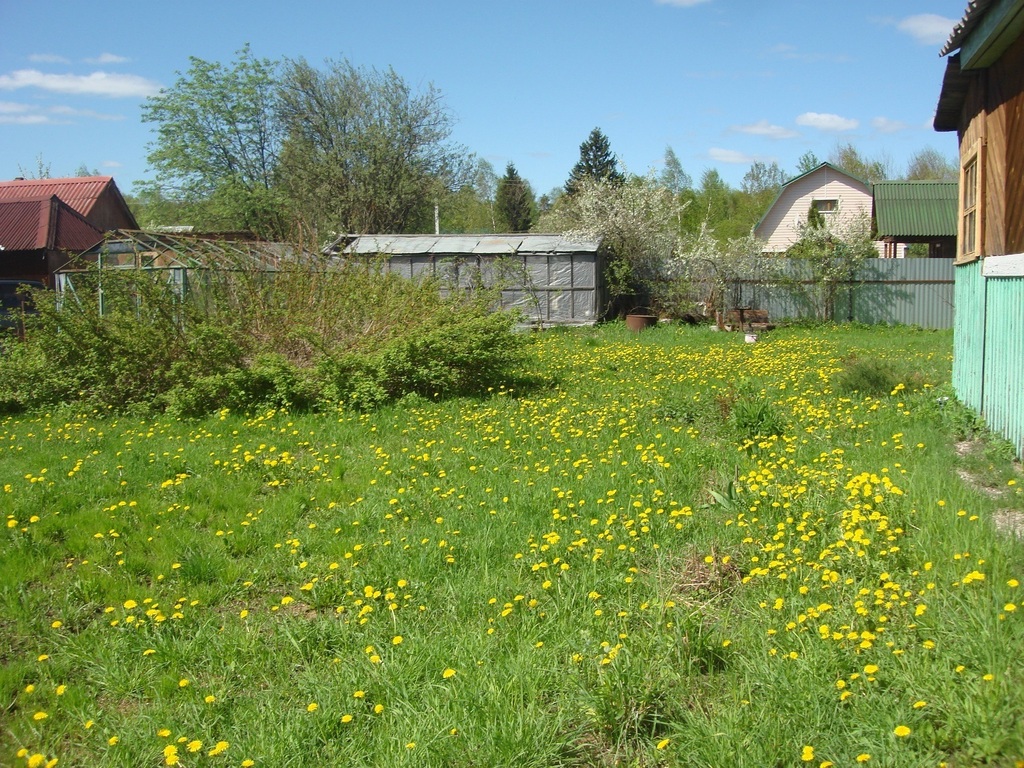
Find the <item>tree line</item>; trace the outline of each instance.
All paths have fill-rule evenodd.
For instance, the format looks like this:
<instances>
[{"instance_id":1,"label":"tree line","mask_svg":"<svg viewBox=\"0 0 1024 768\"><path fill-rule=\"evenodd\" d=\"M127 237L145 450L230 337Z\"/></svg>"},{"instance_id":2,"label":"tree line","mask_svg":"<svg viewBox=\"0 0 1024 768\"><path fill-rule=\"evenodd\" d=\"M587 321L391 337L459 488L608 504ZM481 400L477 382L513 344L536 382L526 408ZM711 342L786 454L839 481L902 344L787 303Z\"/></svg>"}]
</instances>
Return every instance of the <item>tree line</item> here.
<instances>
[{"instance_id":1,"label":"tree line","mask_svg":"<svg viewBox=\"0 0 1024 768\"><path fill-rule=\"evenodd\" d=\"M492 165L452 140L454 119L440 91L432 85L415 89L391 68L383 71L356 66L347 60L328 60L316 67L304 59L258 59L246 45L229 65L191 57L189 69L171 86L144 103L142 120L154 124L155 136L147 156L156 178L141 185L130 201L142 226L185 224L212 231L246 230L271 240L321 240L333 233L434 232L436 212L443 233L520 232L554 224L587 180L602 180L608 189L644 178L673 197L675 235L684 236L707 230L723 243L749 234L787 179L817 167L821 161L808 151L790 173L774 162L752 162L738 189L728 185L715 168L705 169L695 184L670 146L666 148L661 172L641 178L622 169L606 135L596 127L580 145L580 156L563 186L538 195L510 161L500 178ZM890 160L862 155L852 144L837 145L827 160L868 182L898 176ZM903 177L910 179L957 179L956 165L934 150L925 149L912 159Z\"/></svg>"}]
</instances>

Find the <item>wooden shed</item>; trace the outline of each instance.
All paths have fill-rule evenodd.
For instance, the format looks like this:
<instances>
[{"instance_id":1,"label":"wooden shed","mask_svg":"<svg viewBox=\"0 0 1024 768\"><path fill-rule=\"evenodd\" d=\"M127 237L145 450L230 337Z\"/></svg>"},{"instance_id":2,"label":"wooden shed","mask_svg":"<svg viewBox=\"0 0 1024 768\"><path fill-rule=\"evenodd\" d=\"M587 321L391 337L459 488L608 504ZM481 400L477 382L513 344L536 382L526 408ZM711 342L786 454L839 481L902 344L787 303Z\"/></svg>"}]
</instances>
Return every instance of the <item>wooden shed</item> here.
<instances>
[{"instance_id":1,"label":"wooden shed","mask_svg":"<svg viewBox=\"0 0 1024 768\"><path fill-rule=\"evenodd\" d=\"M559 234L496 234L490 235L350 235L341 237L326 250L329 255L341 258L380 259L384 269L412 279L428 276L438 277L450 285L464 287L479 284L500 289L503 308L519 308L531 322L555 325L583 325L596 323L604 310L601 277L603 272L602 251L598 240L571 241Z\"/></svg>"},{"instance_id":2,"label":"wooden shed","mask_svg":"<svg viewBox=\"0 0 1024 768\"><path fill-rule=\"evenodd\" d=\"M959 398L982 414L989 425L1012 441L1018 456L1024 455L1024 0L972 0L941 53L949 56L934 121L935 130L957 132L960 162L960 189L958 205L958 246L956 260L956 318L954 332L954 386Z\"/></svg>"}]
</instances>

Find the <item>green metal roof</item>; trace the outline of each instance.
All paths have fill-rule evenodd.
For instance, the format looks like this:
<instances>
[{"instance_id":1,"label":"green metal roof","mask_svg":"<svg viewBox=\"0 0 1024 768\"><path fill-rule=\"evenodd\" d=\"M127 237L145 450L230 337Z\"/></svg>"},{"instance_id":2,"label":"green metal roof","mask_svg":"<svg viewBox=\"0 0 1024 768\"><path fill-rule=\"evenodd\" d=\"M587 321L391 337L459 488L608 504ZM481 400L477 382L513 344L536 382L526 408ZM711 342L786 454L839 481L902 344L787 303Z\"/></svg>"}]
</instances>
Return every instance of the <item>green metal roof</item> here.
<instances>
[{"instance_id":1,"label":"green metal roof","mask_svg":"<svg viewBox=\"0 0 1024 768\"><path fill-rule=\"evenodd\" d=\"M874 216L878 237L955 237L957 233L958 188L957 182L916 181L887 181L873 184Z\"/></svg>"}]
</instances>

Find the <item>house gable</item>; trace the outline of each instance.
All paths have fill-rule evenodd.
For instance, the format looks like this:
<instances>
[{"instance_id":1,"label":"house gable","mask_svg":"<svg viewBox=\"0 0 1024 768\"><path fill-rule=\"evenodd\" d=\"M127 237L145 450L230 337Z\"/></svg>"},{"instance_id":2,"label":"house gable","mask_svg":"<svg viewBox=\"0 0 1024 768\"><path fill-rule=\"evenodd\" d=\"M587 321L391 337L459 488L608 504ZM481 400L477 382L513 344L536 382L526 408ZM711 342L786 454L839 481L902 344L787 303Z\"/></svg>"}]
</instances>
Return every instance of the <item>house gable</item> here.
<instances>
[{"instance_id":1,"label":"house gable","mask_svg":"<svg viewBox=\"0 0 1024 768\"><path fill-rule=\"evenodd\" d=\"M106 176L36 179L17 179L0 183L0 201L36 198L55 195L63 202L99 229L105 231L116 229L137 229L138 225L135 219L112 177Z\"/></svg>"},{"instance_id":2,"label":"house gable","mask_svg":"<svg viewBox=\"0 0 1024 768\"><path fill-rule=\"evenodd\" d=\"M783 253L798 240L800 228L806 221L812 204L819 203L819 210L834 205L834 210L823 215L847 218L858 215L870 215L872 200L869 184L837 168L829 163L823 163L816 168L787 182L754 230L755 235L766 242L765 251L775 253Z\"/></svg>"}]
</instances>

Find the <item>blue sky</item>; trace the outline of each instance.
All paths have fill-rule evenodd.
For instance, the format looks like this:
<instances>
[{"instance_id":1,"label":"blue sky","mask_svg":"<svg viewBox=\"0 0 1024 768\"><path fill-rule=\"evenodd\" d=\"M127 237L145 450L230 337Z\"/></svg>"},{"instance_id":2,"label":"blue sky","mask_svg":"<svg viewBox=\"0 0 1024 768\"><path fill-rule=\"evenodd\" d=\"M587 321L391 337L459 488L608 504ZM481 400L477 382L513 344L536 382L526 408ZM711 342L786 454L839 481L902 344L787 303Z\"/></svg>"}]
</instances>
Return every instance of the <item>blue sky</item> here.
<instances>
[{"instance_id":1,"label":"blue sky","mask_svg":"<svg viewBox=\"0 0 1024 768\"><path fill-rule=\"evenodd\" d=\"M511 160L539 194L564 183L591 128L601 127L626 170L639 173L658 168L669 144L695 182L706 168L715 168L735 187L753 160L777 161L788 175L808 149L824 160L837 144L849 142L869 156L886 156L899 172L917 150L931 146L951 158L956 154L955 135L934 133L931 125L945 65L937 53L966 6L966 0L575 0L521 0L517 3L459 0L352 0L107 2L0 0L0 178L14 178L21 168L33 172L40 155L55 176L71 174L82 164L114 176L124 192L151 175L146 159L153 126L140 122L140 104L189 68L189 56L228 63L246 42L260 58L304 57L313 64L344 57L360 67L392 68L414 87L438 86L456 121L453 139L493 164L500 175Z\"/></svg>"}]
</instances>

